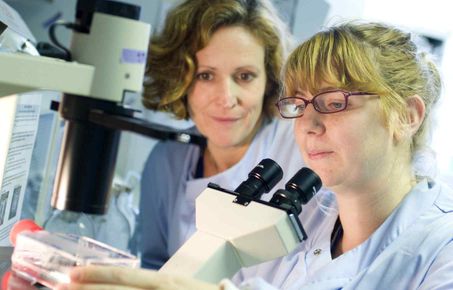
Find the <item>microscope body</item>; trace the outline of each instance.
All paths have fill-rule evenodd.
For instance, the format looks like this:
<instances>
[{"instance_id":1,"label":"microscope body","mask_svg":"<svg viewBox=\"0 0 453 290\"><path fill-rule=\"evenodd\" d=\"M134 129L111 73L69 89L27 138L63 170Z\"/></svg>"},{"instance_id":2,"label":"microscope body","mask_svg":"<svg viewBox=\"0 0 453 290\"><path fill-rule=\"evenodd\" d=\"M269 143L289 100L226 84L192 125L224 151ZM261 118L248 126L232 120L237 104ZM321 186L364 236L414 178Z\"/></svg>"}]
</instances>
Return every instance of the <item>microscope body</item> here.
<instances>
[{"instance_id":1,"label":"microscope body","mask_svg":"<svg viewBox=\"0 0 453 290\"><path fill-rule=\"evenodd\" d=\"M142 90L147 51L150 32L150 25L136 20L103 13L94 13L89 33L74 31L72 37L70 50L74 60L84 64L89 64L95 67L95 70L89 94L90 98L118 103L122 103L125 91L134 92L139 92Z\"/></svg>"},{"instance_id":2,"label":"microscope body","mask_svg":"<svg viewBox=\"0 0 453 290\"><path fill-rule=\"evenodd\" d=\"M237 272L240 268L250 266L283 256L291 252L301 242L300 229L295 221L296 217L283 207L277 206L264 201L247 199L234 192L226 190L211 184L200 195L196 200L196 232L170 259L160 270L162 272L188 276L214 283L218 282L223 278L230 277Z\"/></svg>"},{"instance_id":3,"label":"microscope body","mask_svg":"<svg viewBox=\"0 0 453 290\"><path fill-rule=\"evenodd\" d=\"M135 10L125 15L118 15L118 8L134 8L132 5L106 1L107 5L96 6L95 2L79 1L77 7L77 20L72 37L70 51L72 59L78 62L91 65L95 68L88 96L73 94L64 94L58 109L65 122L64 136L60 153L52 198L52 206L57 209L94 214L105 214L109 201L109 194L114 173L121 131L115 128L110 128L92 121L92 112L128 117L132 116L132 112L121 106L126 92L140 92L142 88L150 31L150 25L139 21Z\"/></svg>"}]
</instances>

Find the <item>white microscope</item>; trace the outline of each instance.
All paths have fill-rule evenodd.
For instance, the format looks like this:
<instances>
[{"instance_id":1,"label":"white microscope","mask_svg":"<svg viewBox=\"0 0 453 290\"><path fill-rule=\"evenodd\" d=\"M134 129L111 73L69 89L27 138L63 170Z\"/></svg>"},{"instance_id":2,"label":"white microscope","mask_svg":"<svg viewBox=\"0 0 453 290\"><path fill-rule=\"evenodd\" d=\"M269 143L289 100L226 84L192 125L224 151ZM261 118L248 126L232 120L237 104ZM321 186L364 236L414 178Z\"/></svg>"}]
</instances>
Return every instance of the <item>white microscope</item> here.
<instances>
[{"instance_id":1,"label":"white microscope","mask_svg":"<svg viewBox=\"0 0 453 290\"><path fill-rule=\"evenodd\" d=\"M282 177L283 173L279 165L270 159L264 159L250 172L247 180L243 182L233 191L226 190L215 184L209 184L196 200L196 232L170 259L160 270L162 272L190 276L208 282L215 283L226 277L230 277L241 268L264 262L286 255L296 248L307 236L298 217L302 209L301 204L306 204L322 186L320 178L311 170L307 168L300 169L286 184L284 189L278 189L273 195L269 202L259 200L262 194L269 191Z\"/></svg>"}]
</instances>

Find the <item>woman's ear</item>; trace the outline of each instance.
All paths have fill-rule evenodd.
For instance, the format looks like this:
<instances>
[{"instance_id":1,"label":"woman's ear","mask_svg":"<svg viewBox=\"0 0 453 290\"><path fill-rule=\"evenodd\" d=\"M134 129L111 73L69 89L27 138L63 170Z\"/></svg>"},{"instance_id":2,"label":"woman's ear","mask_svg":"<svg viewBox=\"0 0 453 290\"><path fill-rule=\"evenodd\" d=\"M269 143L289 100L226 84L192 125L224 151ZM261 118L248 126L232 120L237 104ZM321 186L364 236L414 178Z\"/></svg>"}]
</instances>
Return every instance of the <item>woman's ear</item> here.
<instances>
[{"instance_id":1,"label":"woman's ear","mask_svg":"<svg viewBox=\"0 0 453 290\"><path fill-rule=\"evenodd\" d=\"M418 95L414 95L406 98L406 111L404 117L401 116L397 118L399 125L396 126L395 136L395 140L398 144L401 141L405 140L407 141L411 139L419 129L424 119L425 115L425 105L423 99Z\"/></svg>"},{"instance_id":2,"label":"woman's ear","mask_svg":"<svg viewBox=\"0 0 453 290\"><path fill-rule=\"evenodd\" d=\"M408 130L407 134L412 137L418 130L423 122L425 115L426 107L425 109L425 104L422 98L418 95L414 95L406 98L407 108L407 116L406 125Z\"/></svg>"}]
</instances>

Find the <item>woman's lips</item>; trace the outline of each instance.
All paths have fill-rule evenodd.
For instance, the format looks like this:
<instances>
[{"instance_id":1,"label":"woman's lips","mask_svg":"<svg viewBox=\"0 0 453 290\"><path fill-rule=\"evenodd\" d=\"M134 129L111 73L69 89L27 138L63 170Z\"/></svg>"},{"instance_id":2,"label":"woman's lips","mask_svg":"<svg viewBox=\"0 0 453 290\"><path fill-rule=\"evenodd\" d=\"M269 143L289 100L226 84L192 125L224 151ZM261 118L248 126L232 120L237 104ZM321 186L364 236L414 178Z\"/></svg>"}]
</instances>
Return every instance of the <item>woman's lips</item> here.
<instances>
[{"instance_id":1,"label":"woman's lips","mask_svg":"<svg viewBox=\"0 0 453 290\"><path fill-rule=\"evenodd\" d=\"M225 123L229 123L238 121L241 118L235 117L212 117L213 120L217 122Z\"/></svg>"},{"instance_id":2,"label":"woman's lips","mask_svg":"<svg viewBox=\"0 0 453 290\"><path fill-rule=\"evenodd\" d=\"M316 160L325 158L329 156L334 152L332 151L311 151L309 152L308 153L308 157L312 160Z\"/></svg>"}]
</instances>

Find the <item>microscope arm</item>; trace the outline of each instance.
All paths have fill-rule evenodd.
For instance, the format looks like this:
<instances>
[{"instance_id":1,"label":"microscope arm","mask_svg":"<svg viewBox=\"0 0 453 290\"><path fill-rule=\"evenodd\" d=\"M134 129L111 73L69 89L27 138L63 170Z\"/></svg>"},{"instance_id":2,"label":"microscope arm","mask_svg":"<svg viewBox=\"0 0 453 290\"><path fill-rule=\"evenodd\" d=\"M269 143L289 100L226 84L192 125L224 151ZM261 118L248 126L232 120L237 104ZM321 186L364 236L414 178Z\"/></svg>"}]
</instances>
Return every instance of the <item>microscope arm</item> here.
<instances>
[{"instance_id":1,"label":"microscope arm","mask_svg":"<svg viewBox=\"0 0 453 290\"><path fill-rule=\"evenodd\" d=\"M71 62L67 62L49 57L35 56L17 53L0 53L0 97L42 89L56 91L60 91L78 95L87 96L89 95L95 70L94 66Z\"/></svg>"},{"instance_id":2,"label":"microscope arm","mask_svg":"<svg viewBox=\"0 0 453 290\"><path fill-rule=\"evenodd\" d=\"M94 110L90 112L89 118L90 122L103 126L107 128L116 129L137 133L142 135L160 140L173 140L182 143L195 144L201 147L206 146L206 138L200 135L187 132L183 130L179 130L168 126L149 122L143 119L135 118L131 116L124 116L113 114L109 114L100 110Z\"/></svg>"}]
</instances>

